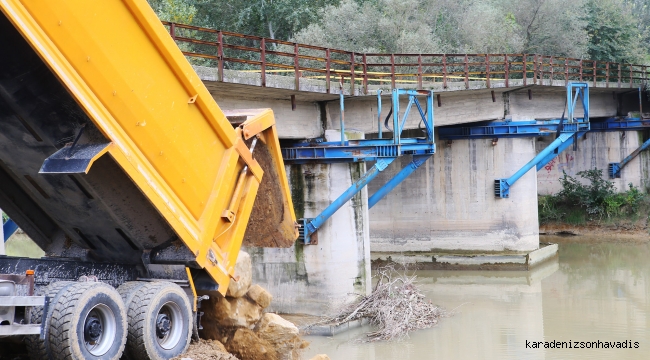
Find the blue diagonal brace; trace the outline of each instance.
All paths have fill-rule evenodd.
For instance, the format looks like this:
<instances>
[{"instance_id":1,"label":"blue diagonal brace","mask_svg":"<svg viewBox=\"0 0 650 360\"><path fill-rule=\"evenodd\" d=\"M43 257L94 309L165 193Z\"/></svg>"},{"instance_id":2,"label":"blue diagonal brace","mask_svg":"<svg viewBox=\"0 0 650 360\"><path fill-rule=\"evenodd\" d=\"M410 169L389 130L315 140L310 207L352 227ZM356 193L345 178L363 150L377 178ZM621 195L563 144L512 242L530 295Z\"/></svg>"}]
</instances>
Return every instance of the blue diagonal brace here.
<instances>
[{"instance_id":1,"label":"blue diagonal brace","mask_svg":"<svg viewBox=\"0 0 650 360\"><path fill-rule=\"evenodd\" d=\"M640 153L650 147L650 139L645 141L642 145L625 158L619 163L610 163L608 167L609 178L620 178L620 174L623 167L624 167Z\"/></svg>"},{"instance_id":2,"label":"blue diagonal brace","mask_svg":"<svg viewBox=\"0 0 650 360\"><path fill-rule=\"evenodd\" d=\"M566 141L560 144L556 149L541 160L537 165L537 171L541 170L547 164L570 146L574 144L575 140L582 138L587 132L578 132L572 134L576 134Z\"/></svg>"},{"instance_id":3,"label":"blue diagonal brace","mask_svg":"<svg viewBox=\"0 0 650 360\"><path fill-rule=\"evenodd\" d=\"M586 131L580 132L567 132L561 133L559 137L550 144L535 157L509 178L505 179L496 179L494 187L495 197L500 198L509 198L509 190L511 186L531 169L534 167L538 170L542 168L550 161L567 148L573 144L574 140L583 137Z\"/></svg>"},{"instance_id":4,"label":"blue diagonal brace","mask_svg":"<svg viewBox=\"0 0 650 360\"><path fill-rule=\"evenodd\" d=\"M302 240L305 244L316 243L316 241L312 241L312 237L321 226L342 206L361 190L391 163L396 159L394 158L382 158L377 161L373 167L369 170L349 188L328 206L321 214L314 218L310 218L300 219L301 226L299 230L300 233L299 240Z\"/></svg>"},{"instance_id":5,"label":"blue diagonal brace","mask_svg":"<svg viewBox=\"0 0 650 360\"><path fill-rule=\"evenodd\" d=\"M413 160L383 186L372 195L368 200L368 207L371 208L389 193L404 180L414 172L418 168L428 160L433 154L429 154L427 155L417 155L413 156Z\"/></svg>"}]
</instances>

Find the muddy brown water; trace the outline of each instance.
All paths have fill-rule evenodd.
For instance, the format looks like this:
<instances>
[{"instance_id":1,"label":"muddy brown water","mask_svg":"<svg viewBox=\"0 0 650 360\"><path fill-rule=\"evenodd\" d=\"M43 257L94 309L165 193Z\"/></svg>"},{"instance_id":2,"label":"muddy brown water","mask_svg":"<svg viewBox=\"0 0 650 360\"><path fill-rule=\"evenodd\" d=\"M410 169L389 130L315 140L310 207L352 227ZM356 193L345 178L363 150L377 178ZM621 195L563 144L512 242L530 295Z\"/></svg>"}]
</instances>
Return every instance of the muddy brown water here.
<instances>
[{"instance_id":1,"label":"muddy brown water","mask_svg":"<svg viewBox=\"0 0 650 360\"><path fill-rule=\"evenodd\" d=\"M440 321L437 327L412 333L409 338L399 342L362 344L353 341L369 328L355 330L332 337L306 337L311 343L304 356L308 359L315 354L326 353L333 359L397 359L401 360L420 359L650 359L650 245L647 241L623 242L606 238L584 240L573 236L569 239L555 239L559 244L559 258L545 264L530 272L494 271L418 271L419 283L429 299L454 313ZM546 341L550 346L552 341L563 342L566 347L571 340L573 348L543 348ZM606 342L621 346L625 345L632 348L604 348ZM534 342L541 342L541 348L532 348Z\"/></svg>"}]
</instances>

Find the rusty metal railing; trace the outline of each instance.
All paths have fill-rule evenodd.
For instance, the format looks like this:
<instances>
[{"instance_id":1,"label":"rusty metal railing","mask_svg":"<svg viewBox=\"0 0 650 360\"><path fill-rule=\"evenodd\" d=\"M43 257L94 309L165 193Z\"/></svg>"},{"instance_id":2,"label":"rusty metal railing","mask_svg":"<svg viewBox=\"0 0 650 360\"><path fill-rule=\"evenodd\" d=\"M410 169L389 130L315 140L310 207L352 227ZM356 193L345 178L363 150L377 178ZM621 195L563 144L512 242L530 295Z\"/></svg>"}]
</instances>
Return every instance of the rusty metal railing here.
<instances>
[{"instance_id":1,"label":"rusty metal railing","mask_svg":"<svg viewBox=\"0 0 650 360\"><path fill-rule=\"evenodd\" d=\"M259 73L262 87L267 87L267 75L273 74L293 77L295 90L300 90L301 79L322 79L325 83L325 92L330 93L332 81L339 81L349 86L350 93L354 95L356 86L361 86L362 93L368 94L369 83L391 88L402 87L429 88L440 83L444 89L454 82L468 89L477 81L477 86L486 88L551 84L565 85L570 81L590 81L594 87L631 87L643 85L648 81L648 66L533 54L388 54L358 53L236 33L176 23L162 22L185 55L195 64L217 67L218 81L224 81L224 69L228 69Z\"/></svg>"}]
</instances>

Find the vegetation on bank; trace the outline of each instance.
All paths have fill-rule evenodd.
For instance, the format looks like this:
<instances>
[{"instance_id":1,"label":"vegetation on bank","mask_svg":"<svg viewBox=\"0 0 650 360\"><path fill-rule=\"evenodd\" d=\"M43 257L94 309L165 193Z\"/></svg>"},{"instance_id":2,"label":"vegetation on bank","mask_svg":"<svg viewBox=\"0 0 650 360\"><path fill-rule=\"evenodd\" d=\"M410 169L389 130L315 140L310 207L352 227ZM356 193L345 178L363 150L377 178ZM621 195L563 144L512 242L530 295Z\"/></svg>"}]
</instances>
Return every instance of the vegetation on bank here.
<instances>
[{"instance_id":1,"label":"vegetation on bank","mask_svg":"<svg viewBox=\"0 0 650 360\"><path fill-rule=\"evenodd\" d=\"M577 225L630 222L646 221L648 217L650 208L650 197L641 191L631 183L628 184L628 189L623 192L619 192L611 181L604 178L602 170L598 169L581 171L577 173L578 179L564 173L561 179L562 190L556 195L540 196L538 200L538 212L540 224L561 223Z\"/></svg>"}]
</instances>

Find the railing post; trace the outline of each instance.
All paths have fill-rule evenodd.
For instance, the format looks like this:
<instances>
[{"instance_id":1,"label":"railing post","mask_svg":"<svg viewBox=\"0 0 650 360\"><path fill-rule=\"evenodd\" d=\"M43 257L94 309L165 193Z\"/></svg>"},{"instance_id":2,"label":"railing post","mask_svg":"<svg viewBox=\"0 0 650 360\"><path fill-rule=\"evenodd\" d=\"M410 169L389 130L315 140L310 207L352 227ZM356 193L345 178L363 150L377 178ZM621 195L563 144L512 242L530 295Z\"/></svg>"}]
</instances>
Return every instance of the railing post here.
<instances>
[{"instance_id":1,"label":"railing post","mask_svg":"<svg viewBox=\"0 0 650 360\"><path fill-rule=\"evenodd\" d=\"M350 96L354 96L355 82L355 53L353 52L351 53L350 68Z\"/></svg>"},{"instance_id":2,"label":"railing post","mask_svg":"<svg viewBox=\"0 0 650 360\"><path fill-rule=\"evenodd\" d=\"M368 95L368 83L367 64L367 57L365 53L362 55L363 69L363 76L364 90L364 94Z\"/></svg>"},{"instance_id":3,"label":"railing post","mask_svg":"<svg viewBox=\"0 0 650 360\"><path fill-rule=\"evenodd\" d=\"M446 58L446 54L443 54L442 58L443 70L443 88L446 89L447 87L447 73Z\"/></svg>"},{"instance_id":4,"label":"railing post","mask_svg":"<svg viewBox=\"0 0 650 360\"><path fill-rule=\"evenodd\" d=\"M420 90L423 88L422 81L422 56L420 53L418 56L418 90Z\"/></svg>"},{"instance_id":5,"label":"railing post","mask_svg":"<svg viewBox=\"0 0 650 360\"><path fill-rule=\"evenodd\" d=\"M468 72L468 56L469 55L465 54L464 61L464 69L465 85L466 89L469 89L469 85Z\"/></svg>"},{"instance_id":6,"label":"railing post","mask_svg":"<svg viewBox=\"0 0 650 360\"><path fill-rule=\"evenodd\" d=\"M597 87L597 63L594 59L593 64L593 76L594 88Z\"/></svg>"},{"instance_id":7,"label":"railing post","mask_svg":"<svg viewBox=\"0 0 650 360\"><path fill-rule=\"evenodd\" d=\"M265 57L266 53L265 38L262 38L260 42L261 54L260 53L261 65L261 85L262 87L266 87L266 61Z\"/></svg>"},{"instance_id":8,"label":"railing post","mask_svg":"<svg viewBox=\"0 0 650 360\"><path fill-rule=\"evenodd\" d=\"M580 83L581 82L583 81L583 61L581 58L579 68Z\"/></svg>"},{"instance_id":9,"label":"railing post","mask_svg":"<svg viewBox=\"0 0 650 360\"><path fill-rule=\"evenodd\" d=\"M621 88L622 74L621 68L621 64L619 62L618 65L618 88Z\"/></svg>"},{"instance_id":10,"label":"railing post","mask_svg":"<svg viewBox=\"0 0 650 360\"><path fill-rule=\"evenodd\" d=\"M330 94L330 83L331 67L331 63L330 59L331 53L329 48L325 49L326 54L325 59L326 57L326 93Z\"/></svg>"},{"instance_id":11,"label":"railing post","mask_svg":"<svg viewBox=\"0 0 650 360\"><path fill-rule=\"evenodd\" d=\"M170 23L170 34L173 40L174 39L175 41L175 25L177 24L173 23Z\"/></svg>"},{"instance_id":12,"label":"railing post","mask_svg":"<svg viewBox=\"0 0 650 360\"><path fill-rule=\"evenodd\" d=\"M565 86L569 85L568 84L569 79L568 62L568 58L565 58Z\"/></svg>"},{"instance_id":13,"label":"railing post","mask_svg":"<svg viewBox=\"0 0 650 360\"><path fill-rule=\"evenodd\" d=\"M633 69L631 64L628 64L629 70L630 87L630 89L633 85Z\"/></svg>"},{"instance_id":14,"label":"railing post","mask_svg":"<svg viewBox=\"0 0 650 360\"><path fill-rule=\"evenodd\" d=\"M534 76L533 80L533 84L537 85L538 83L539 76L538 61L538 54L534 54L534 57L533 62L534 62L533 66Z\"/></svg>"},{"instance_id":15,"label":"railing post","mask_svg":"<svg viewBox=\"0 0 650 360\"><path fill-rule=\"evenodd\" d=\"M609 82L610 66L610 62L606 62L606 78L605 76L606 84L606 88L609 88Z\"/></svg>"},{"instance_id":16,"label":"railing post","mask_svg":"<svg viewBox=\"0 0 650 360\"><path fill-rule=\"evenodd\" d=\"M505 54L504 57L505 75L505 87L508 88L509 86L509 67L508 54Z\"/></svg>"},{"instance_id":17,"label":"railing post","mask_svg":"<svg viewBox=\"0 0 650 360\"><path fill-rule=\"evenodd\" d=\"M217 53L218 61L218 80L222 82L224 81L224 64L223 43L223 35L222 31L218 31L218 36L217 34L218 42L218 49Z\"/></svg>"},{"instance_id":18,"label":"railing post","mask_svg":"<svg viewBox=\"0 0 650 360\"><path fill-rule=\"evenodd\" d=\"M526 86L527 84L527 54L523 54L523 60L522 58L523 66L523 86Z\"/></svg>"},{"instance_id":19,"label":"railing post","mask_svg":"<svg viewBox=\"0 0 650 360\"><path fill-rule=\"evenodd\" d=\"M488 54L485 55L486 61L486 87L489 88L490 88L490 61L489 59L490 55Z\"/></svg>"},{"instance_id":20,"label":"railing post","mask_svg":"<svg viewBox=\"0 0 650 360\"><path fill-rule=\"evenodd\" d=\"M395 58L394 54L391 53L390 57L391 63L391 90L396 88L395 77Z\"/></svg>"},{"instance_id":21,"label":"railing post","mask_svg":"<svg viewBox=\"0 0 650 360\"><path fill-rule=\"evenodd\" d=\"M300 79L301 73L300 75L299 56L298 58L299 52L299 47L297 43L294 43L294 62L295 82L295 90L298 91L300 90Z\"/></svg>"},{"instance_id":22,"label":"railing post","mask_svg":"<svg viewBox=\"0 0 650 360\"><path fill-rule=\"evenodd\" d=\"M549 86L552 86L553 84L554 73L553 56L551 56L550 59L550 82Z\"/></svg>"}]
</instances>

